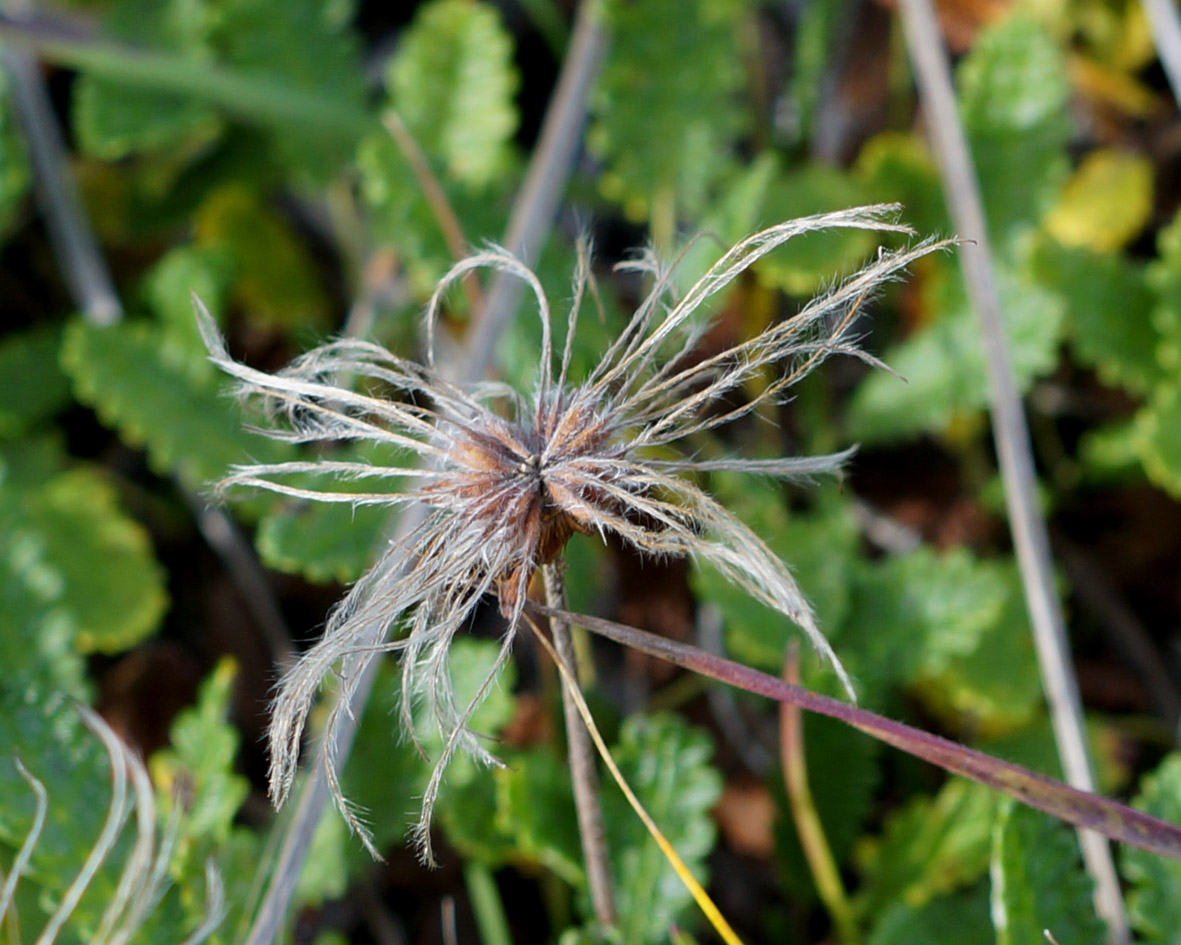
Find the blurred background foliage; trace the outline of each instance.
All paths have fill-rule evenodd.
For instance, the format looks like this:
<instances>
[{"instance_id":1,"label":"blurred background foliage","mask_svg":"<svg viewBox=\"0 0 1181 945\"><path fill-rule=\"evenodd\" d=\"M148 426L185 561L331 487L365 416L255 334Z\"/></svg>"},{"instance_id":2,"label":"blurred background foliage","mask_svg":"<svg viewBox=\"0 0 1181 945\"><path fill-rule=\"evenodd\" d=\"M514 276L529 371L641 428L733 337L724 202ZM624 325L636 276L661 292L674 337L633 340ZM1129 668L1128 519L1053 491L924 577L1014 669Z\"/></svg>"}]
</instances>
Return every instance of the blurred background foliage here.
<instances>
[{"instance_id":1,"label":"blurred background foliage","mask_svg":"<svg viewBox=\"0 0 1181 945\"><path fill-rule=\"evenodd\" d=\"M2 19L6 62L31 42L69 146L69 164L126 312L111 325L75 312L38 208L13 71L0 72L0 703L0 869L7 874L34 824L34 794L11 761L18 756L49 793L50 811L0 940L32 942L77 875L106 815L110 763L75 707L89 702L148 759L163 818L178 816L167 893L134 942L178 942L202 921L207 860L215 861L231 894L217 942L240 940L283 828L263 797L265 703L280 664L316 636L327 609L388 539L386 514L258 496L231 509L267 572L255 571L200 499L234 461L280 462L296 449L251 435L204 355L189 301L196 291L249 363L272 369L328 335L360 334L419 357L419 311L455 251L414 164L431 168L470 248L502 237L569 34L572 8L560 0L430 0L406 5L327 0L65 0ZM970 0L941 7L965 124L986 204L1013 360L1028 412L1101 784L1167 819L1181 820L1177 735L1181 583L1181 126L1139 4L1122 0ZM869 706L1051 774L1058 770L989 439L982 349L954 254L925 258L861 326L866 345L905 380L846 361L808 379L791 403L694 445L702 453L802 454L862 444L846 481L805 488L716 476L709 486L790 564ZM731 240L791 216L893 200L919 233L950 233L940 176L926 141L895 16L885 4L737 0L603 0L599 13L611 38L569 193L538 269L559 311L567 298L578 235L594 236L602 314L585 318L573 352L579 370L591 365L641 290L610 265L647 240L670 257L695 233L677 278L689 281ZM499 737L500 771L455 764L438 807L443 870L421 871L404 839L429 769L397 730L398 672L386 667L344 777L390 860L373 864L334 816L323 821L300 885L292 942L438 941L441 901L456 901L460 941L592 942L550 668L525 644L473 724ZM1101 936L1071 831L824 720L807 720L806 756L817 812L845 881L855 935L874 945L958 942L1093 943ZM813 942L833 936L791 823L770 707L605 649L592 698L630 782L747 941ZM640 560L576 536L568 579L574 606L725 651L777 674L795 630L708 570ZM702 344L704 353L786 315L876 250L865 233L814 236L768 258L734 288ZM612 787L604 799L626 943L658 942L699 923L686 894ZM1146 942L1180 942L1181 866L1127 850L1120 859L1133 931ZM130 828L56 940L92 942L131 841ZM497 375L524 384L536 369L537 319L519 317L498 344ZM493 610L452 655L456 679L477 681L495 655ZM832 677L807 658L806 684L831 691ZM457 300L445 329L459 338L469 315Z\"/></svg>"}]
</instances>

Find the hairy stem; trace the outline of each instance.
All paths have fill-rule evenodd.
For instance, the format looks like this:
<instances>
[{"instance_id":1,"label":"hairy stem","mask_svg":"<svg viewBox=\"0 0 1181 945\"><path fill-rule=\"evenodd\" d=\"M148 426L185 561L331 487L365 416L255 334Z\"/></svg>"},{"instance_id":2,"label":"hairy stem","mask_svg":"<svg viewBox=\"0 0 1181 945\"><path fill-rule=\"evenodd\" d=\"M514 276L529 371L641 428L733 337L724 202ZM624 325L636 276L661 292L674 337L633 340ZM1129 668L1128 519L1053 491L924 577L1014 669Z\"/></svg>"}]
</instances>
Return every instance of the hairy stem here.
<instances>
[{"instance_id":1,"label":"hairy stem","mask_svg":"<svg viewBox=\"0 0 1181 945\"><path fill-rule=\"evenodd\" d=\"M614 896L598 791L599 787L594 750L586 727L580 716L577 703L571 691L575 683L562 676L563 711L567 738L567 753L590 896L596 919L606 927L616 923ZM550 623L554 647L559 659L578 676L578 663L570 626L564 619L551 617ZM541 567L547 604L553 610L566 610L565 586L560 563L551 563Z\"/></svg>"}]
</instances>

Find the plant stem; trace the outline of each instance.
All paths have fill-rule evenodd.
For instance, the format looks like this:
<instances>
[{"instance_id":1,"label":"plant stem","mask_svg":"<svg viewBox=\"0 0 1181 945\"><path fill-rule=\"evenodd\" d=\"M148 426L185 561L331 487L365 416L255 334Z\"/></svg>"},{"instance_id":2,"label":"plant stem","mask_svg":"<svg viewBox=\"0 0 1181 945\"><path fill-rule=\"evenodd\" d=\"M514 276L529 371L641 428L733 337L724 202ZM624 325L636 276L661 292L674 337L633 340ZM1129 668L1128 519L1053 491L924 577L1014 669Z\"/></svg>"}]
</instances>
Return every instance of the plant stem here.
<instances>
[{"instance_id":1,"label":"plant stem","mask_svg":"<svg viewBox=\"0 0 1181 945\"><path fill-rule=\"evenodd\" d=\"M1037 503L1035 471L1028 427L1010 361L979 184L956 106L952 78L931 0L902 0L900 13L921 99L927 111L927 124L945 182L945 195L954 225L963 241L959 250L965 283L979 322L988 375L994 438L1001 469L1011 530L1057 746L1067 782L1080 790L1093 791L1094 785L1083 726L1081 702L1070 661L1064 620L1054 581L1048 534ZM1119 884L1108 843L1101 835L1084 830L1078 832L1085 865L1095 884L1095 908L1108 924L1108 941L1116 945L1130 940Z\"/></svg>"},{"instance_id":2,"label":"plant stem","mask_svg":"<svg viewBox=\"0 0 1181 945\"><path fill-rule=\"evenodd\" d=\"M32 49L41 59L131 87L172 94L217 106L248 121L280 129L304 128L343 140L355 140L374 126L374 117L357 105L293 87L273 78L262 78L231 68L180 58L173 51L157 52L98 38L64 21L42 16L19 17L0 11L0 36L8 43Z\"/></svg>"},{"instance_id":3,"label":"plant stem","mask_svg":"<svg viewBox=\"0 0 1181 945\"><path fill-rule=\"evenodd\" d=\"M1031 770L842 701L789 683L779 678L688 645L622 624L589 615L556 611L530 602L527 607L529 613L563 618L624 646L754 694L761 695L836 719L875 738L952 773L1006 793L1029 806L1074 826L1101 832L1114 840L1181 861L1181 827L1096 794L1082 791Z\"/></svg>"},{"instance_id":4,"label":"plant stem","mask_svg":"<svg viewBox=\"0 0 1181 945\"><path fill-rule=\"evenodd\" d=\"M562 676L563 711L567 738L567 753L590 896L596 918L605 927L614 926L616 919L613 889L598 792L599 788L595 756L589 735L571 690L575 683ZM554 647L559 659L578 676L578 663L570 626L564 619L551 617L550 624ZM556 610L565 610L565 588L560 561L541 566L547 606Z\"/></svg>"},{"instance_id":5,"label":"plant stem","mask_svg":"<svg viewBox=\"0 0 1181 945\"><path fill-rule=\"evenodd\" d=\"M819 893L844 945L855 945L860 937L843 884L815 806L808 781L804 743L802 709L789 703L782 703L780 707L780 747L785 787L801 847L807 860ZM799 686L798 648L793 642L785 660L783 677L790 684Z\"/></svg>"},{"instance_id":6,"label":"plant stem","mask_svg":"<svg viewBox=\"0 0 1181 945\"><path fill-rule=\"evenodd\" d=\"M103 326L113 324L122 319L123 309L83 204L48 93L36 63L27 51L10 47L2 50L2 60L12 79L12 94L30 156L38 201L59 267L71 295L85 319L92 324Z\"/></svg>"},{"instance_id":7,"label":"plant stem","mask_svg":"<svg viewBox=\"0 0 1181 945\"><path fill-rule=\"evenodd\" d=\"M464 867L464 878L472 909L480 935L481 945L512 945L512 939L502 899L494 878L489 868L471 859Z\"/></svg>"}]
</instances>

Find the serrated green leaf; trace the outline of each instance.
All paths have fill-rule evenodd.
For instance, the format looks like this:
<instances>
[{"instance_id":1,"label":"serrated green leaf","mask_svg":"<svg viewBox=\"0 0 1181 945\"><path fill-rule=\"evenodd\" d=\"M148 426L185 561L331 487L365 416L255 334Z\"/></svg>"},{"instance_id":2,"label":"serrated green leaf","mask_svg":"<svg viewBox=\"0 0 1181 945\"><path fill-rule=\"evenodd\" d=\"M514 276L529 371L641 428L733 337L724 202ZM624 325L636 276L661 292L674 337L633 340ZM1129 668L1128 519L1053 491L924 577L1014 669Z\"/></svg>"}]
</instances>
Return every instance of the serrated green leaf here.
<instances>
[{"instance_id":1,"label":"serrated green leaf","mask_svg":"<svg viewBox=\"0 0 1181 945\"><path fill-rule=\"evenodd\" d=\"M991 831L998 802L997 794L981 785L957 779L947 783L934 798L918 798L891 814L881 837L865 854L863 864L866 880L855 901L859 913L867 919L880 918L893 903L901 901L916 909L936 897L971 885L981 878L988 869Z\"/></svg>"},{"instance_id":2,"label":"serrated green leaf","mask_svg":"<svg viewBox=\"0 0 1181 945\"><path fill-rule=\"evenodd\" d=\"M919 686L919 694L933 714L946 718L952 727L964 727L965 716L970 720L969 727L978 732L990 733L1017 728L1029 722L1039 710L1042 703L1041 679L1018 575L1014 565L978 561L976 568L982 576L1001 578L987 595L1000 591L1003 596L999 613L988 607L988 612L996 616L980 629L975 645L964 651L961 640L956 644L958 652L939 654L925 670L926 676Z\"/></svg>"},{"instance_id":3,"label":"serrated green leaf","mask_svg":"<svg viewBox=\"0 0 1181 945\"><path fill-rule=\"evenodd\" d=\"M323 4L315 0L294 0L277 5L270 0L213 0L203 5L181 0L119 0L108 17L107 28L114 36L145 49L134 58L65 43L58 55L84 72L75 102L75 124L87 152L108 159L217 135L221 129L218 107L250 118L270 128L264 143L279 162L305 175L323 177L347 156L367 119L363 110L364 85L357 48L339 4ZM322 134L307 136L305 123L318 127Z\"/></svg>"},{"instance_id":4,"label":"serrated green leaf","mask_svg":"<svg viewBox=\"0 0 1181 945\"><path fill-rule=\"evenodd\" d=\"M692 873L703 881L706 858L715 842L715 829L708 813L720 798L722 783L719 773L708 763L713 748L708 737L673 715L630 716L623 724L618 745L611 750L625 779ZM632 943L664 941L672 922L684 920L692 902L690 895L620 793L604 790L602 805L623 940Z\"/></svg>"},{"instance_id":5,"label":"serrated green leaf","mask_svg":"<svg viewBox=\"0 0 1181 945\"><path fill-rule=\"evenodd\" d=\"M749 119L739 103L743 79L738 38L745 4L731 0L664 0L639 4L611 0L603 10L613 40L596 91L593 123L588 133L588 146L607 164L599 184L607 197L622 204L629 217L646 218L654 201L674 200L678 208L691 215L700 211L714 183L727 168L729 151Z\"/></svg>"},{"instance_id":6,"label":"serrated green leaf","mask_svg":"<svg viewBox=\"0 0 1181 945\"><path fill-rule=\"evenodd\" d=\"M1160 337L1152 321L1153 298L1145 280L1143 270L1123 257L1064 247L1050 240L1040 240L1031 257L1032 272L1037 281L1058 293L1066 300L1067 325L1073 349L1083 362L1094 365L1105 383L1121 386L1142 395L1164 375L1156 360L1156 350Z\"/></svg>"},{"instance_id":7,"label":"serrated green leaf","mask_svg":"<svg viewBox=\"0 0 1181 945\"><path fill-rule=\"evenodd\" d=\"M314 96L340 115L362 120L365 114L366 85L359 40L351 28L353 3L309 0L218 0L211 41L228 66L246 76L262 79L286 92ZM271 144L276 161L313 180L326 180L350 156L358 138L355 134L309 135L305 128L292 128L279 123L274 126Z\"/></svg>"},{"instance_id":8,"label":"serrated green leaf","mask_svg":"<svg viewBox=\"0 0 1181 945\"><path fill-rule=\"evenodd\" d=\"M859 568L852 589L851 612L833 643L856 681L860 695L872 705L895 687L911 685L937 676L954 665L963 673L967 665L956 661L970 658L984 635L1001 620L1011 589L1002 569L993 563L977 561L965 548L954 548L940 555L927 546Z\"/></svg>"},{"instance_id":9,"label":"serrated green leaf","mask_svg":"<svg viewBox=\"0 0 1181 945\"><path fill-rule=\"evenodd\" d=\"M142 88L132 88L109 79L82 74L73 93L73 126L83 153L110 161L141 151L159 148L197 134L207 138L217 133L220 123L214 110L206 103ZM208 55L206 15L199 5L165 0L122 0L112 8L103 25L109 34L127 42L148 45L197 62Z\"/></svg>"},{"instance_id":10,"label":"serrated green leaf","mask_svg":"<svg viewBox=\"0 0 1181 945\"><path fill-rule=\"evenodd\" d=\"M1159 365L1166 373L1174 376L1181 367L1181 213L1177 213L1166 226L1162 227L1157 236L1158 259L1147 266L1148 283L1156 295L1156 304L1153 311L1153 322L1161 338L1157 353Z\"/></svg>"},{"instance_id":11,"label":"serrated green leaf","mask_svg":"<svg viewBox=\"0 0 1181 945\"><path fill-rule=\"evenodd\" d=\"M953 941L957 945L995 945L995 935L990 918L985 884L981 883L968 890L934 898L916 906L904 901L898 901L888 906L873 927L866 941L868 945L947 945Z\"/></svg>"},{"instance_id":12,"label":"serrated green leaf","mask_svg":"<svg viewBox=\"0 0 1181 945\"><path fill-rule=\"evenodd\" d=\"M239 808L249 792L249 782L233 771L241 736L228 719L237 667L231 659L223 658L201 685L196 705L181 712L172 724L170 746L154 754L150 760L150 770L166 811L175 804L179 795L184 797L185 814L180 835L186 840L207 839L219 844L227 839ZM183 796L175 793L183 785Z\"/></svg>"},{"instance_id":13,"label":"serrated green leaf","mask_svg":"<svg viewBox=\"0 0 1181 945\"><path fill-rule=\"evenodd\" d=\"M835 274L855 269L877 242L877 237L868 231L852 229L841 229L808 234L794 239L756 264L755 271L763 282L797 296L809 296L831 281ZM810 165L798 171L773 179L764 198L764 220L788 220L842 207L856 206L865 202L859 183L847 173L821 165Z\"/></svg>"},{"instance_id":14,"label":"serrated green leaf","mask_svg":"<svg viewBox=\"0 0 1181 945\"><path fill-rule=\"evenodd\" d=\"M852 561L858 542L858 528L846 503L822 500L812 515L788 515L781 487L772 482L739 476L715 476L714 492L723 503L755 531L792 569L794 577L814 609L819 624L825 633L836 633L848 613ZM690 580L699 599L719 608L725 620L727 649L735 659L770 671L779 672L789 641L800 639L800 631L786 617L755 600L710 567L695 567Z\"/></svg>"},{"instance_id":15,"label":"serrated green leaf","mask_svg":"<svg viewBox=\"0 0 1181 945\"><path fill-rule=\"evenodd\" d=\"M932 275L925 287L930 309L936 320L884 354L882 359L906 381L882 372L870 373L854 394L849 413L850 430L857 439L868 442L943 430L961 413L981 411L988 402L988 386L978 325L969 307L954 261L935 259L927 270ZM1063 296L1034 281L1024 269L1002 265L997 267L997 280L1014 374L1021 392L1028 390L1035 378L1050 372L1057 362L1066 306Z\"/></svg>"},{"instance_id":16,"label":"serrated green leaf","mask_svg":"<svg viewBox=\"0 0 1181 945\"><path fill-rule=\"evenodd\" d=\"M194 928L205 918L206 908L205 869L213 861L227 890L247 888L257 868L262 850L259 835L235 824L235 818L250 789L248 780L237 773L235 764L240 741L239 731L229 719L237 667L229 657L221 659L200 687L196 704L182 711L172 723L170 745L154 754L148 762L163 819L177 814L177 844L168 868L173 884L156 913L155 922L171 922L175 928ZM245 896L227 896L227 913L213 943L227 945L249 902ZM144 935L148 940L159 941L169 930Z\"/></svg>"},{"instance_id":17,"label":"serrated green leaf","mask_svg":"<svg viewBox=\"0 0 1181 945\"><path fill-rule=\"evenodd\" d=\"M194 375L199 381L208 371L208 352L200 336L191 296L196 295L215 318L220 317L234 276L235 266L233 255L228 249L220 247L199 247L186 245L175 248L164 255L144 280L144 293L151 308L162 326L163 357L168 361L179 365L191 363Z\"/></svg>"},{"instance_id":18,"label":"serrated green leaf","mask_svg":"<svg viewBox=\"0 0 1181 945\"><path fill-rule=\"evenodd\" d=\"M161 473L174 472L189 489L200 490L224 476L231 464L249 461L264 463L280 462L292 455L290 447L243 430L236 405L222 394L221 385L211 366L201 381L166 360L164 343L159 330L148 324L125 323L103 328L76 321L67 328L63 349L63 365L72 378L79 399L95 408L103 422L115 427L128 445L146 448L152 465Z\"/></svg>"},{"instance_id":19,"label":"serrated green leaf","mask_svg":"<svg viewBox=\"0 0 1181 945\"><path fill-rule=\"evenodd\" d=\"M1169 383L1160 385L1153 391L1150 401L1135 417L1135 439L1137 451L1150 480L1176 497L1181 497L1181 438L1176 434L1181 428L1181 384Z\"/></svg>"},{"instance_id":20,"label":"serrated green leaf","mask_svg":"<svg viewBox=\"0 0 1181 945\"><path fill-rule=\"evenodd\" d=\"M939 172L924 140L914 133L884 132L870 139L862 148L856 162L855 173L867 201L874 203L899 203L903 205L903 221L922 234L946 234L952 232L944 198Z\"/></svg>"},{"instance_id":21,"label":"serrated green leaf","mask_svg":"<svg viewBox=\"0 0 1181 945\"><path fill-rule=\"evenodd\" d=\"M390 514L388 509L378 506L363 506L355 509L343 504L309 503L283 503L260 519L255 541L261 559L267 567L290 573L298 573L314 583L349 583L356 580L374 561L376 553L389 528Z\"/></svg>"},{"instance_id":22,"label":"serrated green leaf","mask_svg":"<svg viewBox=\"0 0 1181 945\"><path fill-rule=\"evenodd\" d=\"M155 559L147 532L119 509L113 487L100 476L86 469L60 473L38 488L26 490L12 498L20 507L9 519L6 544L17 559L35 553L42 563L35 585L26 584L25 592L41 599L70 624L73 645L81 652L115 653L135 646L155 629L167 606L164 572Z\"/></svg>"},{"instance_id":23,"label":"serrated green leaf","mask_svg":"<svg viewBox=\"0 0 1181 945\"><path fill-rule=\"evenodd\" d=\"M44 543L36 533L21 529L19 516L11 501L0 502L0 599L0 665L4 666L8 685L17 690L27 687L34 691L57 691L82 699L86 691L84 662L74 643L75 626L68 614L56 605L61 592L60 575Z\"/></svg>"},{"instance_id":24,"label":"serrated green leaf","mask_svg":"<svg viewBox=\"0 0 1181 945\"><path fill-rule=\"evenodd\" d=\"M1128 916L1130 925L1145 941L1177 945L1181 940L1181 862L1127 846L1120 851L1122 873L1132 886L1127 895ZM1174 752L1163 761L1154 772L1144 778L1133 806L1170 822L1181 823L1181 753Z\"/></svg>"},{"instance_id":25,"label":"serrated green leaf","mask_svg":"<svg viewBox=\"0 0 1181 945\"><path fill-rule=\"evenodd\" d=\"M998 813L993 838L991 911L996 928L998 945L1043 945L1047 930L1059 945L1089 945L1106 939L1105 925L1094 913L1092 883L1082 867L1076 832L1051 817L1007 799Z\"/></svg>"},{"instance_id":26,"label":"serrated green leaf","mask_svg":"<svg viewBox=\"0 0 1181 945\"><path fill-rule=\"evenodd\" d=\"M0 400L0 439L16 437L55 415L71 402L69 385L58 364L58 357L61 340L60 332L56 326L46 326L11 335L0 341L0 375L4 380L4 392Z\"/></svg>"},{"instance_id":27,"label":"serrated green leaf","mask_svg":"<svg viewBox=\"0 0 1181 945\"><path fill-rule=\"evenodd\" d=\"M1034 226L1056 199L1068 171L1066 147L1072 132L1067 110L1070 94L1070 83L1062 53L1053 38L1035 21L1024 15L1011 15L980 31L974 45L957 70L961 112L985 204L990 231L1000 246L1009 242L1016 228Z\"/></svg>"},{"instance_id":28,"label":"serrated green leaf","mask_svg":"<svg viewBox=\"0 0 1181 945\"><path fill-rule=\"evenodd\" d=\"M509 147L518 119L513 99L519 82L513 63L513 43L493 6L454 0L436 0L422 6L401 41L385 78L392 105L424 151L444 165L450 178L478 189L501 177L510 166Z\"/></svg>"},{"instance_id":29,"label":"serrated green leaf","mask_svg":"<svg viewBox=\"0 0 1181 945\"><path fill-rule=\"evenodd\" d=\"M365 137L359 146L356 160L360 179L361 192L372 216L375 236L395 249L415 300L425 303L441 276L455 263L434 211L426 199L405 157L384 130ZM458 219L462 221L469 239L474 239L474 233L503 233L505 221L504 197L507 192L507 180L476 193L449 178L443 178L440 183Z\"/></svg>"}]
</instances>

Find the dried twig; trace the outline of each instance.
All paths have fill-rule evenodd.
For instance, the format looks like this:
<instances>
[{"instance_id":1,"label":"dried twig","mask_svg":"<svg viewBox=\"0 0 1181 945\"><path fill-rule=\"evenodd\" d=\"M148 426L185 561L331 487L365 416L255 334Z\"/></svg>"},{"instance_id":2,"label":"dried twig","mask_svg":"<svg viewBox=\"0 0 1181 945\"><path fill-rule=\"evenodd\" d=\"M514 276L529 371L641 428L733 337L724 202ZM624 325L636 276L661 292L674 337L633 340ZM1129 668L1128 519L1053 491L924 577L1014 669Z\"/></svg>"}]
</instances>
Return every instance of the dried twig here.
<instances>
[{"instance_id":1,"label":"dried twig","mask_svg":"<svg viewBox=\"0 0 1181 945\"><path fill-rule=\"evenodd\" d=\"M1094 781L1088 756L1077 684L1070 663L1064 620L1054 584L1047 531L1038 508L1034 467L1028 429L1010 362L980 190L956 107L951 75L930 0L904 0L899 8L921 98L928 112L927 123L946 184L945 193L957 233L966 241L958 248L966 285L980 324L990 389L994 436L1001 467L1012 534L1055 735L1067 781L1079 790L1093 790ZM1108 923L1111 943L1127 942L1128 934L1118 880L1106 839L1085 829L1079 833L1086 866L1096 885L1096 907Z\"/></svg>"},{"instance_id":2,"label":"dried twig","mask_svg":"<svg viewBox=\"0 0 1181 945\"><path fill-rule=\"evenodd\" d=\"M599 786L593 747L571 689L575 684L563 674L561 687L567 742L567 753L590 896L596 919L607 928L616 923L614 893L599 797ZM580 676L570 625L560 618L550 620L554 648L561 662L573 671L572 680ZM547 606L561 610L567 609L564 580L559 562L544 565L542 570Z\"/></svg>"}]
</instances>

